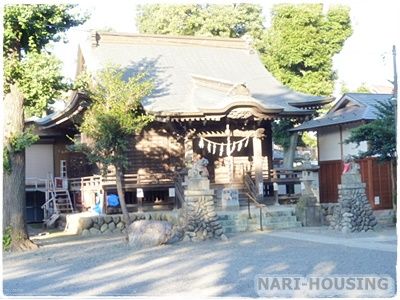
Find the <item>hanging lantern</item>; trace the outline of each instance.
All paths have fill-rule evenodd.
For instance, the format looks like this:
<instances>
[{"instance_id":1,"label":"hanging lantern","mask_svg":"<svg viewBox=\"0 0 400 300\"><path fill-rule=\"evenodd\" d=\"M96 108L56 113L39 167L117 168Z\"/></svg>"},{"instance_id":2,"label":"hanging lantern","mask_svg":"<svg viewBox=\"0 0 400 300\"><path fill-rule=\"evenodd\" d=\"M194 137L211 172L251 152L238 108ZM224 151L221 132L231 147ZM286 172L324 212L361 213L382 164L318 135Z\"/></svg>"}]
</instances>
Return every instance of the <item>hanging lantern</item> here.
<instances>
[{"instance_id":1,"label":"hanging lantern","mask_svg":"<svg viewBox=\"0 0 400 300\"><path fill-rule=\"evenodd\" d=\"M224 145L222 144L221 143L220 149L219 156L223 156L224 149Z\"/></svg>"},{"instance_id":2,"label":"hanging lantern","mask_svg":"<svg viewBox=\"0 0 400 300\"><path fill-rule=\"evenodd\" d=\"M212 146L210 142L208 140L207 150L210 154L212 150L211 149Z\"/></svg>"},{"instance_id":3,"label":"hanging lantern","mask_svg":"<svg viewBox=\"0 0 400 300\"><path fill-rule=\"evenodd\" d=\"M215 154L216 152L216 144L214 143L213 145L212 154Z\"/></svg>"},{"instance_id":4,"label":"hanging lantern","mask_svg":"<svg viewBox=\"0 0 400 300\"><path fill-rule=\"evenodd\" d=\"M232 146L230 150L230 155L234 152L236 147L236 143L232 143Z\"/></svg>"}]
</instances>

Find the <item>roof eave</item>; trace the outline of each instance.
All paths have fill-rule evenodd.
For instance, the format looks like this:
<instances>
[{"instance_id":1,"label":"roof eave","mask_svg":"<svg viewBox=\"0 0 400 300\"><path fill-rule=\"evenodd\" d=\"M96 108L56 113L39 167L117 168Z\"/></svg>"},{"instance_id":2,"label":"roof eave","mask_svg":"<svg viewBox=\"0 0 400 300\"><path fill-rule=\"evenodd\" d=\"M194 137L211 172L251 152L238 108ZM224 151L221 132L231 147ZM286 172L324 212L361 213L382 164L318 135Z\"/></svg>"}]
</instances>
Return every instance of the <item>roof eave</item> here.
<instances>
[{"instance_id":1,"label":"roof eave","mask_svg":"<svg viewBox=\"0 0 400 300\"><path fill-rule=\"evenodd\" d=\"M317 129L322 128L336 126L347 124L362 122L364 121L365 122L373 121L375 119L369 119L364 118L355 120L349 121L347 121L329 124L318 125L305 127L303 128L301 128L302 124L297 127L290 129L288 130L292 132L311 131L317 131Z\"/></svg>"}]
</instances>

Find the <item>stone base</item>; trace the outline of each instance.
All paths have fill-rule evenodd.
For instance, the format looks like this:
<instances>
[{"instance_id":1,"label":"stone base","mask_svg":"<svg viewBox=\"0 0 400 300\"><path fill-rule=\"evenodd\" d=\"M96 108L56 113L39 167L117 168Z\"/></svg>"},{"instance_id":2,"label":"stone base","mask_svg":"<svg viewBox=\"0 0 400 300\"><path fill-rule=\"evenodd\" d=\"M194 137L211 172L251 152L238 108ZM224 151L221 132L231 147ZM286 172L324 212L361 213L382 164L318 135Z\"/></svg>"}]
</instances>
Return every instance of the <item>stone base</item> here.
<instances>
[{"instance_id":1,"label":"stone base","mask_svg":"<svg viewBox=\"0 0 400 300\"><path fill-rule=\"evenodd\" d=\"M206 177L198 177L190 178L187 176L185 177L185 181L184 183L187 188L188 191L198 191L209 190L210 188L210 182L208 178Z\"/></svg>"},{"instance_id":2,"label":"stone base","mask_svg":"<svg viewBox=\"0 0 400 300\"><path fill-rule=\"evenodd\" d=\"M295 208L297 218L301 222L303 226L322 226L322 216L321 209L317 201L316 197L308 195L303 195L299 200L296 205L296 210Z\"/></svg>"},{"instance_id":3,"label":"stone base","mask_svg":"<svg viewBox=\"0 0 400 300\"><path fill-rule=\"evenodd\" d=\"M213 238L224 240L226 239L221 225L218 220L218 217L215 211L214 198L214 191L209 188L210 186L208 178L198 176L194 177L189 176L185 178L186 191L185 189L185 202L183 208L183 215L181 227L183 233L182 236L183 240L198 241Z\"/></svg>"}]
</instances>

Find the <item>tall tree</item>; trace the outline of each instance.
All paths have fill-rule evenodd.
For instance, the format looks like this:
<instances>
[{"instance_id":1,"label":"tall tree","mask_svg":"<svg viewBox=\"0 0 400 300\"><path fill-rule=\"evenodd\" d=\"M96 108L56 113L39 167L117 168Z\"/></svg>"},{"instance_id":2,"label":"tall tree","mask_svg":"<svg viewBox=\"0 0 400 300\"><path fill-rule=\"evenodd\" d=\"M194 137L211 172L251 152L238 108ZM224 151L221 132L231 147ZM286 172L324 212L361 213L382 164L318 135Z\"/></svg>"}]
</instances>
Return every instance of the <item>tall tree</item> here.
<instances>
[{"instance_id":1,"label":"tall tree","mask_svg":"<svg viewBox=\"0 0 400 300\"><path fill-rule=\"evenodd\" d=\"M154 4L149 4L138 7L137 26L141 33L160 34L193 35L231 37L240 37L247 33L256 38L260 38L264 29L263 23L262 10L261 5L249 4L213 5L176 5Z\"/></svg>"},{"instance_id":2,"label":"tall tree","mask_svg":"<svg viewBox=\"0 0 400 300\"><path fill-rule=\"evenodd\" d=\"M85 21L85 17L72 12L74 6L70 5L6 5L4 9L4 26L3 47L4 69L4 88L5 96L3 102L4 113L3 162L3 229L11 234L11 249L25 249L35 247L28 237L25 221L25 148L38 139L25 129L25 109L30 113L41 113L55 94L54 91L63 87L62 79L59 73L59 63L41 51L51 41L57 41L63 38L61 34L73 26L77 26Z\"/></svg>"},{"instance_id":3,"label":"tall tree","mask_svg":"<svg viewBox=\"0 0 400 300\"><path fill-rule=\"evenodd\" d=\"M332 57L340 52L346 39L352 34L351 22L348 8L341 6L332 7L324 14L322 4L301 4L297 5L287 4L281 4L273 7L271 14L272 18L271 26L263 37L260 50L262 58L268 70L279 80L284 84L297 91L315 95L328 95L332 94L336 77L333 67ZM297 142L297 134L288 135L287 130L293 126L295 120L285 120L274 123L274 140L285 149L285 167L292 167L294 152Z\"/></svg>"},{"instance_id":4,"label":"tall tree","mask_svg":"<svg viewBox=\"0 0 400 300\"><path fill-rule=\"evenodd\" d=\"M323 14L323 4L302 4L296 5L283 4L274 6L271 13L272 17L272 24L264 37L263 60L269 71L284 84L298 91L316 95L329 95L333 92L335 76L332 59L334 55L340 52L346 40L352 33L351 22L349 12L349 8L341 6L330 7L326 14Z\"/></svg>"},{"instance_id":5,"label":"tall tree","mask_svg":"<svg viewBox=\"0 0 400 300\"><path fill-rule=\"evenodd\" d=\"M80 143L76 142L73 148L78 151L85 153L91 162L98 163L102 166L104 173L110 166L114 168L116 175L116 184L124 221L127 227L130 223L130 219L126 206L123 185L124 171L128 163L128 151L131 144L132 136L140 132L144 126L153 120L152 116L146 115L142 109L140 101L152 91L153 86L152 82L145 80L145 75L141 74L131 77L126 81L123 80L125 70L121 70L115 67L110 66L98 73L95 77L95 86L88 85L88 94L92 102L88 110L85 112L83 122L79 130L87 137L89 142L85 143Z\"/></svg>"}]
</instances>

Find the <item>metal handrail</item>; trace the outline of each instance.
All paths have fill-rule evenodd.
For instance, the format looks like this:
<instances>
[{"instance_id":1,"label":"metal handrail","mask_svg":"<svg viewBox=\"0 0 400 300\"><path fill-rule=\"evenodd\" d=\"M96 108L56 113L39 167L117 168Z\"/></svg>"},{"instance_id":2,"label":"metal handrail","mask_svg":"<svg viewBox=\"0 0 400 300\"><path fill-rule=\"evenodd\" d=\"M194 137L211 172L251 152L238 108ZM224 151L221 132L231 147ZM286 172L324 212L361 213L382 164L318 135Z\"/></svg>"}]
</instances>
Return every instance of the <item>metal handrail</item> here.
<instances>
[{"instance_id":1,"label":"metal handrail","mask_svg":"<svg viewBox=\"0 0 400 300\"><path fill-rule=\"evenodd\" d=\"M259 213L260 231L263 231L262 218L262 209L267 206L258 202L255 197L248 193L246 193L248 197L248 209L249 219L251 219L250 206L250 200L254 202L256 207L260 209Z\"/></svg>"},{"instance_id":2,"label":"metal handrail","mask_svg":"<svg viewBox=\"0 0 400 300\"><path fill-rule=\"evenodd\" d=\"M245 186L248 192L255 198L257 198L257 188L249 173L248 173L244 175L244 180Z\"/></svg>"}]
</instances>

